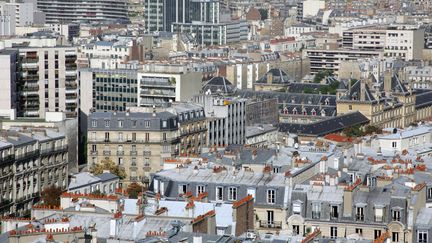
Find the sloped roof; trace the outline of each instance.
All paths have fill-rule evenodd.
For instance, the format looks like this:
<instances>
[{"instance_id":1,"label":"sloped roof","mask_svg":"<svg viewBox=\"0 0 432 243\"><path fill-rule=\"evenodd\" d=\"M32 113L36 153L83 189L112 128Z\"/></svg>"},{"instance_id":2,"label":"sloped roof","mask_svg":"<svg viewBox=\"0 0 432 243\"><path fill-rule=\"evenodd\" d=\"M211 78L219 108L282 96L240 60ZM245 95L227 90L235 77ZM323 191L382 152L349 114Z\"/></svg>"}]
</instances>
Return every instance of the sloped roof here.
<instances>
[{"instance_id":1,"label":"sloped roof","mask_svg":"<svg viewBox=\"0 0 432 243\"><path fill-rule=\"evenodd\" d=\"M361 113L359 111L345 114L331 118L307 124L297 124L283 123L279 124L279 131L301 135L310 136L323 136L327 134L341 131L346 128L352 126L361 125L369 123L369 119Z\"/></svg>"}]
</instances>

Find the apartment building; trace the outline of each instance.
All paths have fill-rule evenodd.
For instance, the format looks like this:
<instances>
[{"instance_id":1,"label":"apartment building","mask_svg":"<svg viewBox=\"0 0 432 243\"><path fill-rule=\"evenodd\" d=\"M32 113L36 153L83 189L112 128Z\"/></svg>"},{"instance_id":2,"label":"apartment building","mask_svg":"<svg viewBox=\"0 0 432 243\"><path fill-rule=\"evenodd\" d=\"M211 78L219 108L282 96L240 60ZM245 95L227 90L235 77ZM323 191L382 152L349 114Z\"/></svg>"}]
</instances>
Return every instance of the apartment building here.
<instances>
[{"instance_id":1,"label":"apartment building","mask_svg":"<svg viewBox=\"0 0 432 243\"><path fill-rule=\"evenodd\" d=\"M96 41L96 42L84 45L80 50L80 58L81 60L85 59L88 64L88 68L101 69L116 69L120 68L121 64L128 60L131 55L132 42L128 41L116 41L118 42L110 41Z\"/></svg>"},{"instance_id":2,"label":"apartment building","mask_svg":"<svg viewBox=\"0 0 432 243\"><path fill-rule=\"evenodd\" d=\"M114 1L106 0L97 0L85 1L81 0L72 2L64 0L37 0L37 8L45 14L47 23L55 23L62 22L60 23L79 22L119 22L124 23L130 22L127 15L128 13L127 0Z\"/></svg>"},{"instance_id":3,"label":"apartment building","mask_svg":"<svg viewBox=\"0 0 432 243\"><path fill-rule=\"evenodd\" d=\"M4 102L2 109L12 109L16 108L17 115L24 117L37 117L44 118L47 111L61 111L66 113L67 117L76 117L78 104L77 73L76 59L77 49L73 47L25 47L17 49L10 49L1 53L4 57L0 66L8 68L6 72L10 76L5 76L2 81L2 86L10 88L12 91L4 90L6 96L2 99L12 99ZM16 60L16 65L9 61Z\"/></svg>"},{"instance_id":4,"label":"apartment building","mask_svg":"<svg viewBox=\"0 0 432 243\"><path fill-rule=\"evenodd\" d=\"M66 189L68 184L68 152L68 147L64 135L49 130L33 129L22 132L18 132L11 130L3 130L0 139L0 171L2 171L2 176L0 179L0 202L1 200L0 214L7 215L14 213L18 215L26 214L39 199L44 188L53 185Z\"/></svg>"},{"instance_id":5,"label":"apartment building","mask_svg":"<svg viewBox=\"0 0 432 243\"><path fill-rule=\"evenodd\" d=\"M195 36L195 43L202 46L217 45L223 45L237 43L248 39L248 31L249 26L247 21L243 20L232 20L228 21L213 23L200 22L182 23L173 23L172 25L171 32L177 33L175 32L187 33L191 34Z\"/></svg>"},{"instance_id":6,"label":"apartment building","mask_svg":"<svg viewBox=\"0 0 432 243\"><path fill-rule=\"evenodd\" d=\"M336 49L332 50L320 49L308 49L304 51L310 61L310 69L312 74L316 74L320 71L328 70L333 72L334 74L338 75L341 63L352 60L355 60L363 58L372 58L376 57L383 58L383 52L375 50L365 50L343 49Z\"/></svg>"},{"instance_id":7,"label":"apartment building","mask_svg":"<svg viewBox=\"0 0 432 243\"><path fill-rule=\"evenodd\" d=\"M86 114L88 114L92 108L95 111L126 111L127 107L134 107L138 106L138 96L137 71L132 69L79 69L80 87L80 91L81 111Z\"/></svg>"},{"instance_id":8,"label":"apartment building","mask_svg":"<svg viewBox=\"0 0 432 243\"><path fill-rule=\"evenodd\" d=\"M359 28L349 29L343 32L343 48L351 48L355 50L381 50L384 52L384 56L389 57L394 57L406 60L414 60L422 58L422 50L424 46L425 36L425 29L411 26L400 25L402 26L377 26L368 26Z\"/></svg>"},{"instance_id":9,"label":"apartment building","mask_svg":"<svg viewBox=\"0 0 432 243\"><path fill-rule=\"evenodd\" d=\"M404 71L407 81L409 81L412 86L412 88L417 89L428 89L432 88L432 68L431 66L423 65L420 65L416 66L408 66L404 68Z\"/></svg>"},{"instance_id":10,"label":"apartment building","mask_svg":"<svg viewBox=\"0 0 432 243\"><path fill-rule=\"evenodd\" d=\"M219 146L226 146L232 144L244 144L245 140L246 116L246 105L247 99L239 98L227 98L208 95L199 95L194 97L194 101L204 107L205 115L207 119L207 127L208 131L207 138L207 144L210 146L214 145Z\"/></svg>"},{"instance_id":11,"label":"apartment building","mask_svg":"<svg viewBox=\"0 0 432 243\"><path fill-rule=\"evenodd\" d=\"M416 96L412 90L404 85L402 80L399 75L394 74L390 72L386 72L383 81L377 81L372 74L368 79L363 79L345 88L338 91L336 105L338 115L355 111L359 111L370 120L370 124L382 127L406 127L416 120ZM374 84L383 83L382 87Z\"/></svg>"},{"instance_id":12,"label":"apartment building","mask_svg":"<svg viewBox=\"0 0 432 243\"><path fill-rule=\"evenodd\" d=\"M425 34L424 29L420 28L410 29L404 26L400 26L398 27L388 27L386 35L386 45L384 50L385 56L392 57L398 57L407 60L413 60L422 58L422 51L424 47L424 38Z\"/></svg>"},{"instance_id":13,"label":"apartment building","mask_svg":"<svg viewBox=\"0 0 432 243\"><path fill-rule=\"evenodd\" d=\"M160 193L161 198L177 198L182 196L191 197L197 197L203 193L207 193L207 200L223 203L232 203L250 194L254 199L255 229L268 232L268 231L275 232L278 230L285 229L287 214L287 202L289 185L283 173L275 174L264 172L255 172L243 170L236 172L216 166L212 169L197 166L196 168L188 167L161 171L154 174L150 186L150 190L155 193Z\"/></svg>"},{"instance_id":14,"label":"apartment building","mask_svg":"<svg viewBox=\"0 0 432 243\"><path fill-rule=\"evenodd\" d=\"M410 242L412 233L408 228L410 218L414 218L414 223L417 216L410 207L421 208L425 201L418 195L419 201L415 202L410 200L410 197L424 193L424 188L421 186L406 190L402 188L398 190L389 190L391 184L385 188L375 187L362 187L362 182L359 180L344 188L336 186L298 185L293 189L292 196L291 215L288 219L288 225L294 235L303 235L308 228L311 232L318 228L321 230L322 236L334 239L356 234L364 240L376 240L383 234L388 234L392 242Z\"/></svg>"},{"instance_id":15,"label":"apartment building","mask_svg":"<svg viewBox=\"0 0 432 243\"><path fill-rule=\"evenodd\" d=\"M106 158L111 160L125 169L127 175L123 182L126 184L133 182L148 182L148 176L155 171L162 169L164 159L173 157L179 154L179 148L180 140L178 130L179 122L175 114L168 112L127 112L93 112L89 114L87 135L88 139L87 151L89 165L97 163Z\"/></svg>"},{"instance_id":16,"label":"apartment building","mask_svg":"<svg viewBox=\"0 0 432 243\"><path fill-rule=\"evenodd\" d=\"M171 71L167 70L166 71L154 72L150 71L138 72L138 105L141 106L154 106L152 105L160 106L167 103L177 101L188 101L196 94L198 94L202 86L202 73L178 70Z\"/></svg>"}]
</instances>

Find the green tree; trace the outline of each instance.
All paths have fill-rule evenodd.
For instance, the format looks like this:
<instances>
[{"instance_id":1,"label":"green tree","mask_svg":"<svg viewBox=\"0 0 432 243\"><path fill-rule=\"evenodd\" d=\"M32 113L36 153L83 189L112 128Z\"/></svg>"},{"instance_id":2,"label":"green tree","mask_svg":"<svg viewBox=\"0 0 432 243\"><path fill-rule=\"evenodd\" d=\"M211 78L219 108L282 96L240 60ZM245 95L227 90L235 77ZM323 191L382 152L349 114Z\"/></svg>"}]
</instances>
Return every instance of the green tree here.
<instances>
[{"instance_id":1,"label":"green tree","mask_svg":"<svg viewBox=\"0 0 432 243\"><path fill-rule=\"evenodd\" d=\"M140 185L137 183L131 183L127 188L127 192L129 196L129 198L133 198L136 199L140 193L145 191L144 187Z\"/></svg>"},{"instance_id":2,"label":"green tree","mask_svg":"<svg viewBox=\"0 0 432 243\"><path fill-rule=\"evenodd\" d=\"M52 185L43 189L43 190L41 193L41 198L42 200L44 205L51 206L60 206L60 197L62 193L62 189L61 188L54 185Z\"/></svg>"},{"instance_id":3,"label":"green tree","mask_svg":"<svg viewBox=\"0 0 432 243\"><path fill-rule=\"evenodd\" d=\"M259 9L260 14L261 16L261 20L265 20L268 19L268 9Z\"/></svg>"},{"instance_id":4,"label":"green tree","mask_svg":"<svg viewBox=\"0 0 432 243\"><path fill-rule=\"evenodd\" d=\"M120 179L124 179L126 176L126 174L125 169L117 165L111 160L109 158L105 158L99 163L93 164L91 168L90 167L90 172L97 175L98 174L102 174L104 170L109 170L110 172L111 173L117 175Z\"/></svg>"},{"instance_id":5,"label":"green tree","mask_svg":"<svg viewBox=\"0 0 432 243\"><path fill-rule=\"evenodd\" d=\"M362 131L360 126L350 126L352 127L348 127L343 130L343 133L346 135L344 136L351 137L359 137L364 135L363 131Z\"/></svg>"},{"instance_id":6,"label":"green tree","mask_svg":"<svg viewBox=\"0 0 432 243\"><path fill-rule=\"evenodd\" d=\"M365 136L367 134L371 134L375 133L376 134L380 134L382 133L382 129L376 126L371 125L367 125L364 130L364 131Z\"/></svg>"},{"instance_id":7,"label":"green tree","mask_svg":"<svg viewBox=\"0 0 432 243\"><path fill-rule=\"evenodd\" d=\"M320 71L316 74L315 75L313 81L315 83L319 83L326 77L333 76L333 72L330 70L323 70L325 71Z\"/></svg>"}]
</instances>

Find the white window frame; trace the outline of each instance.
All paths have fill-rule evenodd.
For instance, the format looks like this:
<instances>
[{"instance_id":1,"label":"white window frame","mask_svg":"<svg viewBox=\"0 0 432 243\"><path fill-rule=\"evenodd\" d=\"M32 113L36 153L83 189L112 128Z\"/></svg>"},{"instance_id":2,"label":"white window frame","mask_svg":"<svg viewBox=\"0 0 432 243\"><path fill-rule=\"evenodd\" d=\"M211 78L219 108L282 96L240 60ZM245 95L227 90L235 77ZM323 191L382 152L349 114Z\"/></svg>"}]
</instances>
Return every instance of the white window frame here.
<instances>
[{"instance_id":1,"label":"white window frame","mask_svg":"<svg viewBox=\"0 0 432 243\"><path fill-rule=\"evenodd\" d=\"M215 200L218 201L223 201L223 192L224 188L221 186L217 186L216 189L215 196ZM221 192L219 196L219 189L221 189L220 192Z\"/></svg>"},{"instance_id":2,"label":"white window frame","mask_svg":"<svg viewBox=\"0 0 432 243\"><path fill-rule=\"evenodd\" d=\"M333 239L337 238L337 228L338 227L332 226L330 228L330 237Z\"/></svg>"},{"instance_id":3,"label":"white window frame","mask_svg":"<svg viewBox=\"0 0 432 243\"><path fill-rule=\"evenodd\" d=\"M231 201L236 201L238 196L237 193L237 187L229 187L228 190L228 200Z\"/></svg>"},{"instance_id":4,"label":"white window frame","mask_svg":"<svg viewBox=\"0 0 432 243\"><path fill-rule=\"evenodd\" d=\"M428 241L428 231L424 230L419 230L417 233L417 242L422 243L427 243Z\"/></svg>"},{"instance_id":5,"label":"white window frame","mask_svg":"<svg viewBox=\"0 0 432 243\"><path fill-rule=\"evenodd\" d=\"M276 194L276 190L274 189L268 189L267 192L266 197L267 195L267 203L270 204L275 204Z\"/></svg>"},{"instance_id":6,"label":"white window frame","mask_svg":"<svg viewBox=\"0 0 432 243\"><path fill-rule=\"evenodd\" d=\"M185 194L187 191L187 184L180 184L178 187L178 194Z\"/></svg>"},{"instance_id":7,"label":"white window frame","mask_svg":"<svg viewBox=\"0 0 432 243\"><path fill-rule=\"evenodd\" d=\"M292 210L293 214L297 214L300 215L302 210L301 211L302 204L298 202L296 202L292 204Z\"/></svg>"},{"instance_id":8,"label":"white window frame","mask_svg":"<svg viewBox=\"0 0 432 243\"><path fill-rule=\"evenodd\" d=\"M197 191L197 195L201 194L201 193L205 192L205 186L203 185L197 185L196 189Z\"/></svg>"}]
</instances>

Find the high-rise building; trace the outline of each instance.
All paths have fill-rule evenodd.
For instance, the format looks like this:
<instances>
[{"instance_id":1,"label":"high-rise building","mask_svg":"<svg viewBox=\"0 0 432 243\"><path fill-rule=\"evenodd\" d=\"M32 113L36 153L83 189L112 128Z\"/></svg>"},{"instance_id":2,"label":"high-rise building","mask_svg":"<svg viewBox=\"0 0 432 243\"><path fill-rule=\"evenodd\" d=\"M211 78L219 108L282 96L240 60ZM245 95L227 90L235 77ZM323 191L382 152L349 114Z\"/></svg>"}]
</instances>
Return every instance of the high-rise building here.
<instances>
[{"instance_id":1,"label":"high-rise building","mask_svg":"<svg viewBox=\"0 0 432 243\"><path fill-rule=\"evenodd\" d=\"M47 111L65 112L67 117L76 117L78 104L77 75L77 68L76 64L77 50L75 47L25 47L23 48L7 50L0 52L0 66L5 68L9 75L2 76L0 85L8 88L2 89L2 101L1 110L8 110L15 109L18 116L25 117L35 117L44 118ZM17 62L10 62L15 59Z\"/></svg>"},{"instance_id":2,"label":"high-rise building","mask_svg":"<svg viewBox=\"0 0 432 243\"><path fill-rule=\"evenodd\" d=\"M46 22L50 23L63 22L61 23L76 22L128 22L128 0L80 0L76 1L58 0L37 0L37 8L46 14Z\"/></svg>"}]
</instances>

